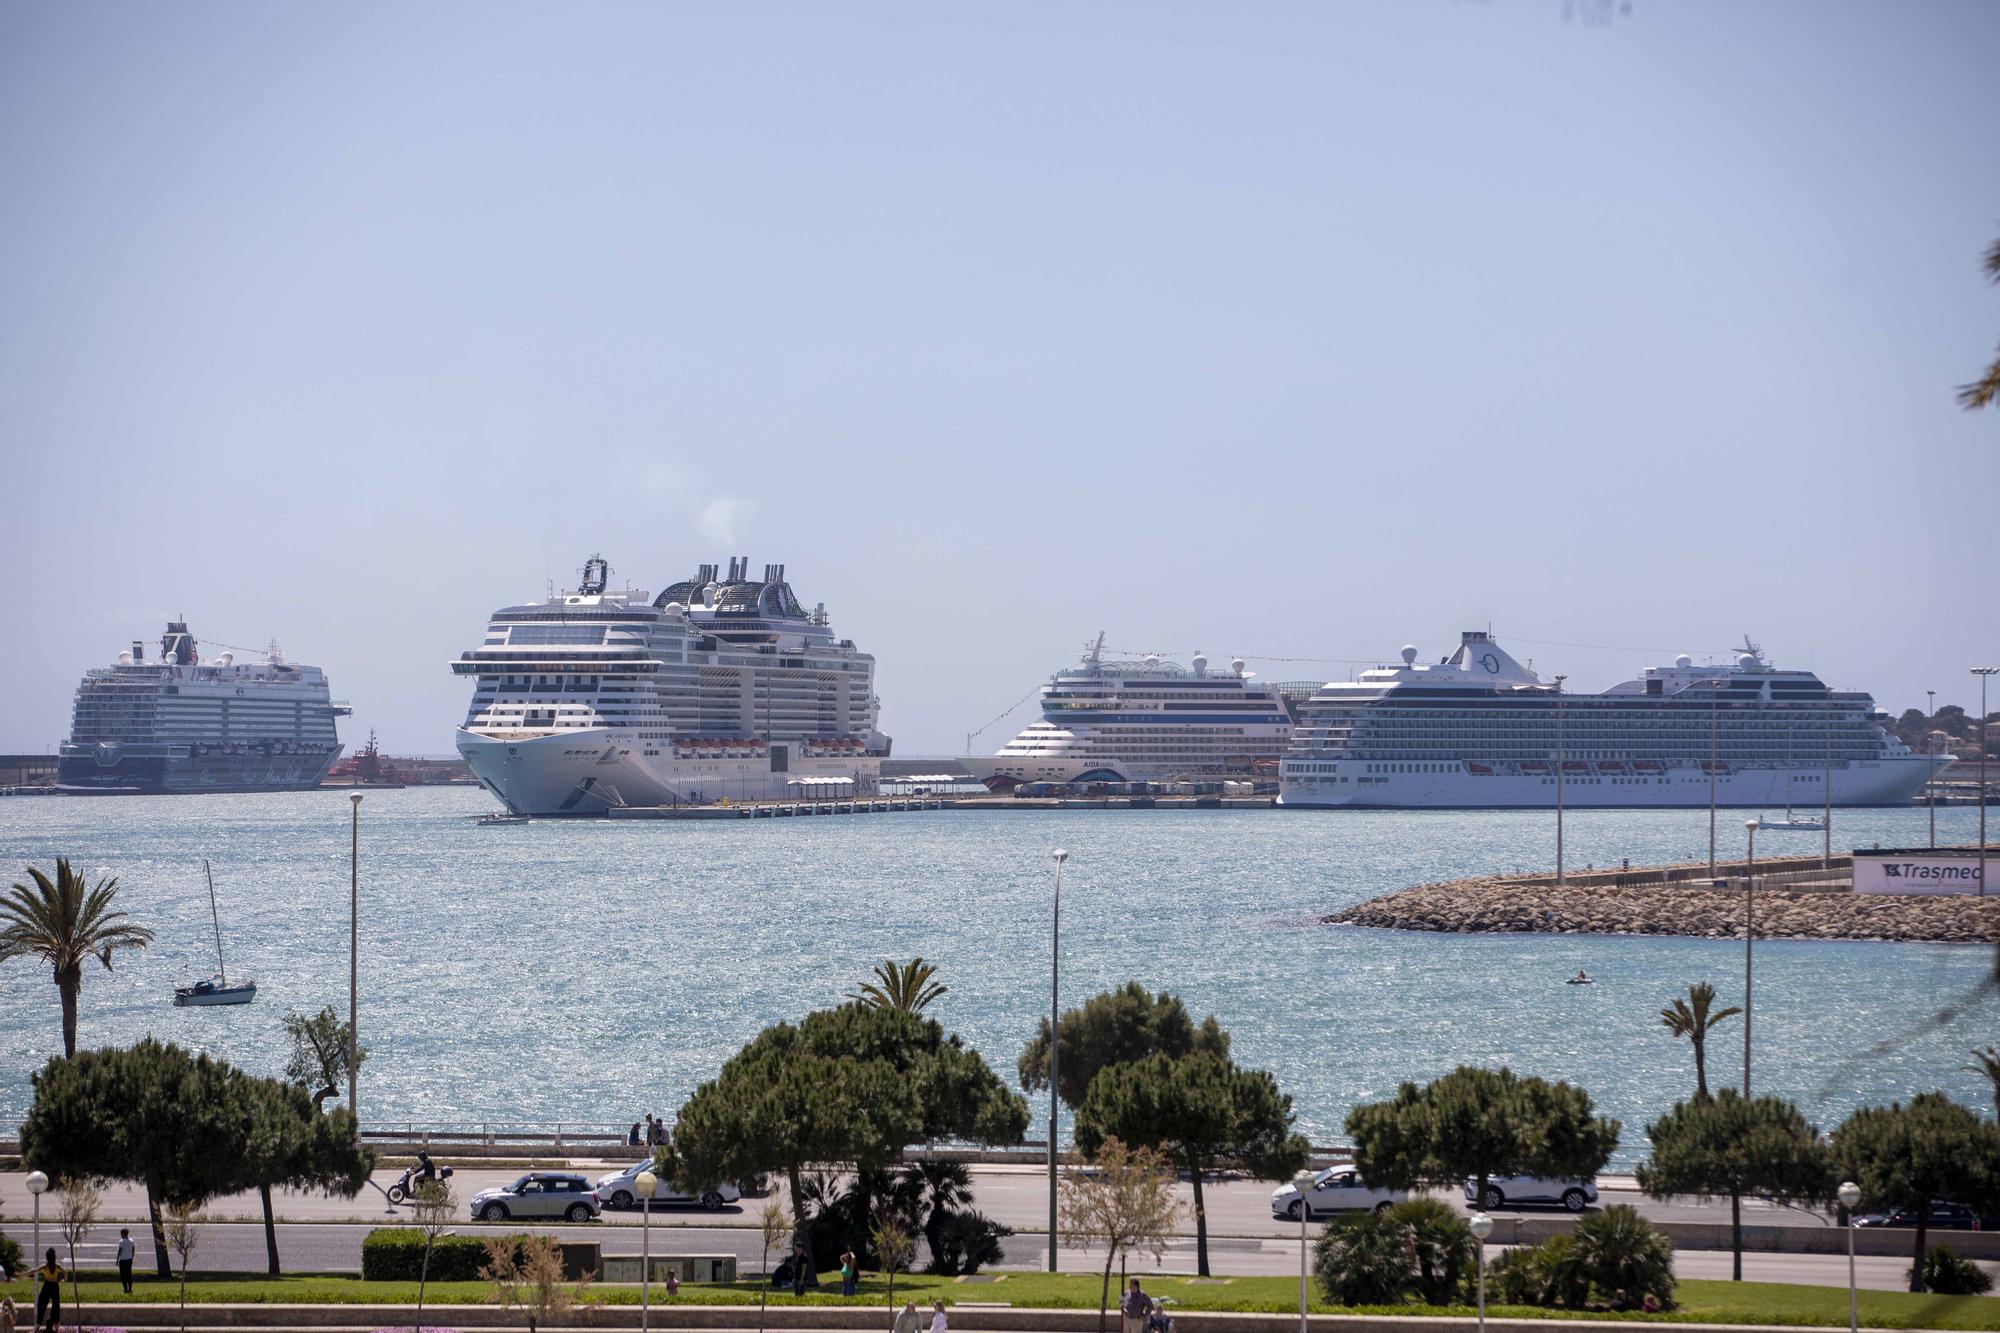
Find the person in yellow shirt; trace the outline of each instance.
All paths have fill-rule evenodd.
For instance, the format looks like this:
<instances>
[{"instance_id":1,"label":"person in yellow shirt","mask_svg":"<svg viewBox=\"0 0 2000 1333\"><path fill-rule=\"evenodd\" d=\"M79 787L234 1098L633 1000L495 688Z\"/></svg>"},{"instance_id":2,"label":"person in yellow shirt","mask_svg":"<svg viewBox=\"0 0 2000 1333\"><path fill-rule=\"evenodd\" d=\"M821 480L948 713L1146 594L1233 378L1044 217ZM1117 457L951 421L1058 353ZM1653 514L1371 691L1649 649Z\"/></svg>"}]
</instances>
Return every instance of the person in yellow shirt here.
<instances>
[{"instance_id":1,"label":"person in yellow shirt","mask_svg":"<svg viewBox=\"0 0 2000 1333\"><path fill-rule=\"evenodd\" d=\"M58 1262L55 1248L46 1249L45 1263L34 1271L38 1283L35 1311L36 1327L49 1333L56 1333L61 1320L61 1283L67 1274Z\"/></svg>"}]
</instances>

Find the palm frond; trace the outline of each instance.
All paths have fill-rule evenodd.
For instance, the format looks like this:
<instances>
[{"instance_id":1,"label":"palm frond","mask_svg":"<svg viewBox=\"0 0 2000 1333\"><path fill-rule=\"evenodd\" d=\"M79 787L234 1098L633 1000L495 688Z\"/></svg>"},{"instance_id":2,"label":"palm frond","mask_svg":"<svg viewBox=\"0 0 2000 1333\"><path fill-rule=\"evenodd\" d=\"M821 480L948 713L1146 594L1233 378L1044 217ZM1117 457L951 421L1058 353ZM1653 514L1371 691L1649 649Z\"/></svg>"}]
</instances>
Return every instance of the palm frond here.
<instances>
[{"instance_id":1,"label":"palm frond","mask_svg":"<svg viewBox=\"0 0 2000 1333\"><path fill-rule=\"evenodd\" d=\"M1980 378L1958 389L1958 400L1961 407L1969 411L1987 408L2000 401L2000 359L1996 359L1985 371Z\"/></svg>"},{"instance_id":2,"label":"palm frond","mask_svg":"<svg viewBox=\"0 0 2000 1333\"><path fill-rule=\"evenodd\" d=\"M919 956L904 965L888 959L873 969L874 982L863 983L847 998L874 1006L915 1013L948 992L948 987L934 980L937 969Z\"/></svg>"}]
</instances>

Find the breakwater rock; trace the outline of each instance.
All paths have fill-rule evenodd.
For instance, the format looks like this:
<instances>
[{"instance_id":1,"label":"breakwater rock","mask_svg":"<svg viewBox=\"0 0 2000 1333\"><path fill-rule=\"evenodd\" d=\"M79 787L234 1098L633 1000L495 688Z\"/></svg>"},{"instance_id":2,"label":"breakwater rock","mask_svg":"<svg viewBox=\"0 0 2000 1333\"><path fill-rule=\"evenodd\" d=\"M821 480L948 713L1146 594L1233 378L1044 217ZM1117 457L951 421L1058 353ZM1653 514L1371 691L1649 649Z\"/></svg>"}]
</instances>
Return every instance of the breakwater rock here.
<instances>
[{"instance_id":1,"label":"breakwater rock","mask_svg":"<svg viewBox=\"0 0 2000 1333\"><path fill-rule=\"evenodd\" d=\"M1706 884L1661 884L1642 886L1555 884L1548 879L1477 878L1420 886L1379 897L1322 918L1325 923L1436 932L1676 935L1703 938L1742 938L1746 913L1745 894L1738 888L1717 889ZM1835 939L1975 943L2000 939L2000 901L1963 896L1858 894L1847 888L1758 887L1755 897L1755 924L1759 938Z\"/></svg>"}]
</instances>

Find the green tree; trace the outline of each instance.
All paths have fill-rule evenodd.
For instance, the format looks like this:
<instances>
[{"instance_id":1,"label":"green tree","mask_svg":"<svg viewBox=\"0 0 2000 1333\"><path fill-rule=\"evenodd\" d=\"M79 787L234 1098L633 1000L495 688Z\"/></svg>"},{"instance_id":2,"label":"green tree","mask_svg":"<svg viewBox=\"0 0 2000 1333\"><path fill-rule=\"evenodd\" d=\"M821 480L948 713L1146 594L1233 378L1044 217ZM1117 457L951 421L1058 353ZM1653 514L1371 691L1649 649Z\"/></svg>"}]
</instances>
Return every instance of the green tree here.
<instances>
[{"instance_id":1,"label":"green tree","mask_svg":"<svg viewBox=\"0 0 2000 1333\"><path fill-rule=\"evenodd\" d=\"M1464 1066L1424 1086L1403 1082L1392 1100L1355 1107L1346 1119L1346 1131L1355 1144L1355 1162L1364 1180L1380 1188L1455 1187L1475 1179L1478 1197L1484 1201L1493 1175L1521 1174L1561 1179L1586 1179L1601 1170L1618 1143L1619 1121L1595 1115L1589 1094L1579 1086L1516 1076L1508 1067L1496 1070Z\"/></svg>"},{"instance_id":2,"label":"green tree","mask_svg":"<svg viewBox=\"0 0 2000 1333\"><path fill-rule=\"evenodd\" d=\"M1164 992L1155 996L1134 980L1119 989L1098 994L1079 1008L1066 1011L1060 1017L1060 1097L1068 1107L1080 1107L1096 1074L1112 1064L1138 1062L1156 1054L1177 1057L1202 1051L1227 1059L1230 1041L1213 1016L1195 1026L1181 999ZM1048 1088L1050 1027L1048 1019L1041 1019L1037 1033L1020 1054L1017 1067L1022 1086L1032 1093Z\"/></svg>"},{"instance_id":3,"label":"green tree","mask_svg":"<svg viewBox=\"0 0 2000 1333\"><path fill-rule=\"evenodd\" d=\"M1970 1067L1973 1071L1984 1074L1991 1084L1996 1115L2000 1115L2000 1047L1989 1045L1972 1052L1974 1063Z\"/></svg>"},{"instance_id":4,"label":"green tree","mask_svg":"<svg viewBox=\"0 0 2000 1333\"><path fill-rule=\"evenodd\" d=\"M917 1013L948 992L948 987L934 980L937 969L920 956L903 965L887 959L872 970L877 981L863 984L847 999L870 1005Z\"/></svg>"},{"instance_id":5,"label":"green tree","mask_svg":"<svg viewBox=\"0 0 2000 1333\"><path fill-rule=\"evenodd\" d=\"M1674 1037L1690 1039L1693 1049L1697 1079L1696 1096L1708 1097L1705 1070L1705 1043L1712 1029L1725 1020L1742 1012L1741 1007L1733 1006L1718 1010L1714 1008L1716 990L1710 982L1704 981L1690 985L1687 998L1676 997L1669 1006L1661 1011L1662 1023Z\"/></svg>"},{"instance_id":6,"label":"green tree","mask_svg":"<svg viewBox=\"0 0 2000 1333\"><path fill-rule=\"evenodd\" d=\"M1402 1304L1406 1299L1414 1271L1408 1229L1385 1210L1337 1218L1324 1225L1314 1247L1314 1270L1328 1303L1346 1306Z\"/></svg>"},{"instance_id":7,"label":"green tree","mask_svg":"<svg viewBox=\"0 0 2000 1333\"><path fill-rule=\"evenodd\" d=\"M60 998L65 1056L75 1056L78 1002L84 960L94 956L108 972L116 950L145 948L153 941L152 931L131 923L124 912L114 909L118 880L106 877L92 889L66 858L58 858L54 881L37 868L27 868L34 887L16 883L0 902L0 961L16 956L38 956L50 965Z\"/></svg>"},{"instance_id":8,"label":"green tree","mask_svg":"<svg viewBox=\"0 0 2000 1333\"><path fill-rule=\"evenodd\" d=\"M1076 1116L1076 1144L1089 1156L1113 1136L1130 1145L1159 1147L1188 1172L1192 1180L1199 1275L1208 1276L1209 1266L1203 1176L1225 1158L1237 1162L1258 1179L1286 1178L1305 1163L1310 1145L1293 1130L1292 1104L1268 1072L1239 1069L1228 1058L1202 1051L1177 1058L1162 1054L1134 1063L1109 1064L1096 1075Z\"/></svg>"},{"instance_id":9,"label":"green tree","mask_svg":"<svg viewBox=\"0 0 2000 1333\"><path fill-rule=\"evenodd\" d=\"M699 1087L682 1109L672 1141L657 1154L660 1172L685 1190L700 1191L726 1180L780 1172L788 1178L798 1231L805 1233L806 1213L800 1178L808 1164L841 1162L879 1171L911 1144L950 1138L990 1144L1019 1142L1029 1122L1026 1102L1004 1086L980 1056L933 1020L893 1008L853 1003L764 1029L724 1065L717 1078Z\"/></svg>"},{"instance_id":10,"label":"green tree","mask_svg":"<svg viewBox=\"0 0 2000 1333\"><path fill-rule=\"evenodd\" d=\"M1958 394L1960 405L1967 410L1977 410L1991 406L2000 399L2000 358L1996 358L1976 381L1960 387ZM1983 255L1982 268L1990 282L2000 285L2000 240L1996 240ZM1920 1280L1913 1280L1913 1290L1922 1289Z\"/></svg>"},{"instance_id":11,"label":"green tree","mask_svg":"<svg viewBox=\"0 0 2000 1333\"><path fill-rule=\"evenodd\" d=\"M1909 1103L1857 1109L1836 1130L1834 1156L1842 1171L1861 1187L1864 1202L1873 1209L1910 1209L1916 1218L1910 1280L1912 1292L1923 1290L1927 1211L1931 1200L1952 1199L1985 1213L2000 1203L2000 1128L1935 1090L1914 1096Z\"/></svg>"},{"instance_id":12,"label":"green tree","mask_svg":"<svg viewBox=\"0 0 2000 1333\"><path fill-rule=\"evenodd\" d=\"M922 1235L930 1255L930 1267L933 1272L943 1272L943 1233L952 1218L972 1205L973 1199L969 1169L964 1162L925 1158L906 1166L903 1180L911 1215L922 1219Z\"/></svg>"},{"instance_id":13,"label":"green tree","mask_svg":"<svg viewBox=\"0 0 2000 1333\"><path fill-rule=\"evenodd\" d=\"M871 1222L869 1232L871 1248L887 1280L887 1302L892 1324L894 1319L894 1282L898 1272L907 1270L914 1255L915 1237L909 1218L895 1210L876 1213Z\"/></svg>"},{"instance_id":14,"label":"green tree","mask_svg":"<svg viewBox=\"0 0 2000 1333\"><path fill-rule=\"evenodd\" d=\"M1823 1202L1833 1196L1833 1163L1820 1141L1819 1132L1790 1101L1768 1096L1746 1101L1734 1088L1724 1088L1718 1095L1681 1102L1647 1128L1653 1154L1636 1172L1640 1188L1655 1199L1679 1195L1729 1198L1731 1207L1733 1280L1742 1280L1741 1200L1748 1195L1783 1202Z\"/></svg>"},{"instance_id":15,"label":"green tree","mask_svg":"<svg viewBox=\"0 0 2000 1333\"><path fill-rule=\"evenodd\" d=\"M354 1117L345 1107L324 1115L317 1112L318 1099L291 1082L257 1077L237 1070L238 1092L245 1109L243 1132L235 1159L235 1181L230 1188L257 1189L262 1207L269 1274L280 1273L272 1193L274 1188L310 1189L351 1198L365 1186L373 1164L373 1151L361 1146Z\"/></svg>"},{"instance_id":16,"label":"green tree","mask_svg":"<svg viewBox=\"0 0 2000 1333\"><path fill-rule=\"evenodd\" d=\"M164 1280L172 1277L161 1216L162 1205L200 1206L219 1193L239 1188L240 1151L248 1109L241 1094L242 1079L228 1064L148 1037L129 1049L86 1050L67 1059L53 1058L33 1077L34 1099L20 1133L24 1163L62 1179L73 1176L140 1181L145 1185L158 1274Z\"/></svg>"},{"instance_id":17,"label":"green tree","mask_svg":"<svg viewBox=\"0 0 2000 1333\"><path fill-rule=\"evenodd\" d=\"M357 1068L364 1063L368 1053L366 1047L350 1047L350 1027L329 1005L311 1016L297 1011L289 1013L284 1017L284 1030L292 1047L283 1073L286 1079L311 1092L314 1110L320 1110L327 1099L338 1096L347 1077L350 1048L355 1051Z\"/></svg>"},{"instance_id":18,"label":"green tree","mask_svg":"<svg viewBox=\"0 0 2000 1333\"><path fill-rule=\"evenodd\" d=\"M1651 1292L1666 1308L1674 1305L1673 1245L1664 1234L1630 1205L1612 1205L1579 1220L1574 1233L1574 1258L1585 1281L1594 1284L1601 1295L1612 1300L1621 1289L1635 1305Z\"/></svg>"}]
</instances>

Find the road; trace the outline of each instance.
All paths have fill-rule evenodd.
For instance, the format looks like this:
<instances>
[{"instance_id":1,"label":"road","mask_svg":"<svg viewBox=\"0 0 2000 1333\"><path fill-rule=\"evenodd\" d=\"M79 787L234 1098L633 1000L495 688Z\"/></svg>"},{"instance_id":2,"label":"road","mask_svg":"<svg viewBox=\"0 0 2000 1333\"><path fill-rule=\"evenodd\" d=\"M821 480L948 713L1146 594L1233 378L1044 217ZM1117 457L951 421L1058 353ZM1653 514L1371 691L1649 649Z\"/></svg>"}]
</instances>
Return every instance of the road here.
<instances>
[{"instance_id":1,"label":"road","mask_svg":"<svg viewBox=\"0 0 2000 1333\"><path fill-rule=\"evenodd\" d=\"M389 1210L381 1193L371 1188L353 1200L286 1192L277 1197L281 1262L288 1271L359 1271L361 1240L372 1226L408 1222L408 1209ZM1289 1275L1298 1272L1298 1226L1270 1216L1270 1182L1226 1180L1205 1183L1212 1271L1222 1275ZM1036 1169L999 1167L974 1169L976 1207L1017 1232L1005 1242L1004 1267L1038 1268L1046 1264L1047 1179ZM759 1260L756 1218L766 1200L748 1199L711 1214L695 1207L657 1208L652 1217L654 1253L733 1254L747 1273ZM259 1203L253 1193L214 1200L193 1261L194 1271L261 1271L265 1258ZM1843 1256L1756 1253L1744 1256L1746 1279L1839 1285L1847 1280ZM119 1222L143 1223L144 1191L127 1183L106 1186L102 1216L112 1221L78 1250L84 1263L108 1265ZM1690 1200L1650 1201L1613 1178L1601 1192L1600 1203L1632 1203L1655 1221L1726 1222L1727 1206ZM601 1223L545 1228L568 1238L599 1240L608 1255L639 1254L641 1215L636 1210L607 1212ZM1861 1256L1856 1277L1863 1287L1900 1290L1905 1284L1906 1258ZM1682 1250L1676 1255L1676 1270L1686 1277L1728 1277L1731 1257L1725 1252ZM19 1173L0 1174L0 1199L7 1203L7 1231L28 1246L31 1237L18 1205L28 1197ZM520 1169L471 1168L458 1172L451 1182L460 1199L516 1179ZM1196 1266L1193 1236L1178 1237L1156 1264L1147 1254L1134 1271L1189 1272ZM1823 1226L1816 1215L1746 1201L1745 1224ZM1091 1267L1091 1252L1064 1246L1062 1265L1079 1270ZM44 1245L56 1238L52 1217L44 1217ZM398 1173L384 1171L374 1177L381 1187L393 1182ZM484 1227L467 1219L457 1229L475 1235ZM147 1251L142 1227L133 1225L142 1243L142 1268ZM1183 1183L1179 1194L1191 1205L1191 1189ZM594 1180L598 1168L580 1172Z\"/></svg>"}]
</instances>

